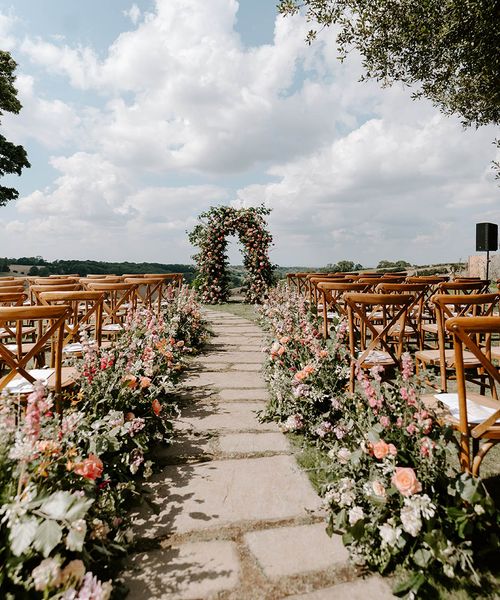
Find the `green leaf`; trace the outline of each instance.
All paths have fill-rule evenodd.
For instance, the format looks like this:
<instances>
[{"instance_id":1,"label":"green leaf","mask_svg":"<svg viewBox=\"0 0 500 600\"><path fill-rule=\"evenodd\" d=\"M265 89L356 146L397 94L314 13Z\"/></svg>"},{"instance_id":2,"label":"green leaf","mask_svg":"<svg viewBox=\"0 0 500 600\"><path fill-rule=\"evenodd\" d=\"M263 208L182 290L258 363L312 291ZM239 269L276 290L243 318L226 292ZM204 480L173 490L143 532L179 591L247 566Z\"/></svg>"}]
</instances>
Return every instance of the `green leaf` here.
<instances>
[{"instance_id":1,"label":"green leaf","mask_svg":"<svg viewBox=\"0 0 500 600\"><path fill-rule=\"evenodd\" d=\"M48 557L52 550L58 545L62 538L63 531L61 526L55 520L47 519L38 528L34 543L34 547L41 552L45 558Z\"/></svg>"},{"instance_id":2,"label":"green leaf","mask_svg":"<svg viewBox=\"0 0 500 600\"><path fill-rule=\"evenodd\" d=\"M66 491L59 491L54 493L44 502L40 508L41 512L50 519L62 520L66 515L68 510L74 499L71 493Z\"/></svg>"},{"instance_id":3,"label":"green leaf","mask_svg":"<svg viewBox=\"0 0 500 600\"><path fill-rule=\"evenodd\" d=\"M83 545L87 531L87 525L83 519L79 525L78 529L71 527L66 538L66 548L71 551L76 551L81 552L83 548Z\"/></svg>"},{"instance_id":4,"label":"green leaf","mask_svg":"<svg viewBox=\"0 0 500 600\"><path fill-rule=\"evenodd\" d=\"M82 499L78 498L68 510L65 516L65 520L71 522L83 518L86 514L93 503L95 499Z\"/></svg>"},{"instance_id":5,"label":"green leaf","mask_svg":"<svg viewBox=\"0 0 500 600\"><path fill-rule=\"evenodd\" d=\"M29 548L33 541L37 532L39 520L33 517L30 517L14 525L11 530L9 537L12 551L15 556L20 556Z\"/></svg>"},{"instance_id":6,"label":"green leaf","mask_svg":"<svg viewBox=\"0 0 500 600\"><path fill-rule=\"evenodd\" d=\"M425 548L421 548L414 553L413 558L415 564L422 568L426 568L432 558L432 552Z\"/></svg>"}]
</instances>

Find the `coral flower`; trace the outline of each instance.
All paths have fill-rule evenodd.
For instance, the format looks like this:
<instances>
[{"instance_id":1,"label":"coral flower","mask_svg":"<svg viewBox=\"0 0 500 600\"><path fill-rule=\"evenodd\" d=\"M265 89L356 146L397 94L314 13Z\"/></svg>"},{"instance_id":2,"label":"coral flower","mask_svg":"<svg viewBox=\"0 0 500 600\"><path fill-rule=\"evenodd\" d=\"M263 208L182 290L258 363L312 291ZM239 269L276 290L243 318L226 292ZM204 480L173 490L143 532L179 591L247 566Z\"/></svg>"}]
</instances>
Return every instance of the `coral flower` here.
<instances>
[{"instance_id":1,"label":"coral flower","mask_svg":"<svg viewBox=\"0 0 500 600\"><path fill-rule=\"evenodd\" d=\"M151 383L151 379L148 377L143 376L140 380L140 386L142 389L147 388L149 387Z\"/></svg>"},{"instance_id":2,"label":"coral flower","mask_svg":"<svg viewBox=\"0 0 500 600\"><path fill-rule=\"evenodd\" d=\"M101 476L103 471L103 464L97 455L91 453L83 462L78 463L74 466L73 471L84 478L94 480Z\"/></svg>"},{"instance_id":3,"label":"coral flower","mask_svg":"<svg viewBox=\"0 0 500 600\"><path fill-rule=\"evenodd\" d=\"M159 399L154 399L152 403L152 409L155 415L158 416L159 416L160 413L162 408L161 403L157 400Z\"/></svg>"}]
</instances>

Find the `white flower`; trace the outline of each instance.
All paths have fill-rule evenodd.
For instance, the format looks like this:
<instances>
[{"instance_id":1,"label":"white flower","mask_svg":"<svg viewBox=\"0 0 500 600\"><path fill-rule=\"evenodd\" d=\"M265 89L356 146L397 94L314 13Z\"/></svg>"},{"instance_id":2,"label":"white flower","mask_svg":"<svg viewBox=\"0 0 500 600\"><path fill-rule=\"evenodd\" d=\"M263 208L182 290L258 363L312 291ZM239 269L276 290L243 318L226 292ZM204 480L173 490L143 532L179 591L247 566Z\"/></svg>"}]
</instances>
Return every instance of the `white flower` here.
<instances>
[{"instance_id":1,"label":"white flower","mask_svg":"<svg viewBox=\"0 0 500 600\"><path fill-rule=\"evenodd\" d=\"M372 482L372 489L374 494L378 497L385 498L386 496L386 489L384 485L378 480L376 480Z\"/></svg>"},{"instance_id":2,"label":"white flower","mask_svg":"<svg viewBox=\"0 0 500 600\"><path fill-rule=\"evenodd\" d=\"M401 528L393 526L388 522L378 527L383 544L388 546L393 547L396 543L402 532Z\"/></svg>"},{"instance_id":3,"label":"white flower","mask_svg":"<svg viewBox=\"0 0 500 600\"><path fill-rule=\"evenodd\" d=\"M32 576L34 580L35 589L39 591L43 591L50 587L58 587L60 583L61 572L59 562L52 558L45 558L32 572Z\"/></svg>"},{"instance_id":4,"label":"white flower","mask_svg":"<svg viewBox=\"0 0 500 600\"><path fill-rule=\"evenodd\" d=\"M422 526L422 521L420 517L420 511L416 508L410 505L405 502L405 506L401 510L400 516L402 524L403 530L405 531L414 537L416 537L420 531Z\"/></svg>"},{"instance_id":5,"label":"white flower","mask_svg":"<svg viewBox=\"0 0 500 600\"><path fill-rule=\"evenodd\" d=\"M351 456L351 453L347 448L344 447L340 448L337 454L337 458L340 464L346 464L349 460Z\"/></svg>"},{"instance_id":6,"label":"white flower","mask_svg":"<svg viewBox=\"0 0 500 600\"><path fill-rule=\"evenodd\" d=\"M454 578L455 575L453 566L449 564L445 563L443 563L443 570L446 576L450 578Z\"/></svg>"},{"instance_id":7,"label":"white flower","mask_svg":"<svg viewBox=\"0 0 500 600\"><path fill-rule=\"evenodd\" d=\"M405 499L405 505L412 508L413 510L418 511L423 518L428 519L434 516L436 510L436 506L431 502L431 500L427 494L421 495L414 495Z\"/></svg>"},{"instance_id":8,"label":"white flower","mask_svg":"<svg viewBox=\"0 0 500 600\"><path fill-rule=\"evenodd\" d=\"M349 516L348 514L349 522L352 526L353 525L358 521L364 518L364 512L361 506L355 506L349 510Z\"/></svg>"},{"instance_id":9,"label":"white flower","mask_svg":"<svg viewBox=\"0 0 500 600\"><path fill-rule=\"evenodd\" d=\"M485 509L479 504L477 504L474 506L474 510L476 514L480 516L484 514L485 513Z\"/></svg>"}]
</instances>

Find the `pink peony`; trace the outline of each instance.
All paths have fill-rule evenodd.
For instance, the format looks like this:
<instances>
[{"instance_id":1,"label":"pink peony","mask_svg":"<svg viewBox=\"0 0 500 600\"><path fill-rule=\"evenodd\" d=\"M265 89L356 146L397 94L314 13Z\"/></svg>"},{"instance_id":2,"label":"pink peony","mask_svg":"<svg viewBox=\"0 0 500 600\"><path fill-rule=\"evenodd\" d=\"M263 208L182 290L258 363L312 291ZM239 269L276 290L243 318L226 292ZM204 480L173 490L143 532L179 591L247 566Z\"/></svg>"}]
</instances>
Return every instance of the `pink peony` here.
<instances>
[{"instance_id":1,"label":"pink peony","mask_svg":"<svg viewBox=\"0 0 500 600\"><path fill-rule=\"evenodd\" d=\"M409 467L397 467L392 478L392 483L403 496L407 497L422 491L422 484L419 482L413 469Z\"/></svg>"}]
</instances>

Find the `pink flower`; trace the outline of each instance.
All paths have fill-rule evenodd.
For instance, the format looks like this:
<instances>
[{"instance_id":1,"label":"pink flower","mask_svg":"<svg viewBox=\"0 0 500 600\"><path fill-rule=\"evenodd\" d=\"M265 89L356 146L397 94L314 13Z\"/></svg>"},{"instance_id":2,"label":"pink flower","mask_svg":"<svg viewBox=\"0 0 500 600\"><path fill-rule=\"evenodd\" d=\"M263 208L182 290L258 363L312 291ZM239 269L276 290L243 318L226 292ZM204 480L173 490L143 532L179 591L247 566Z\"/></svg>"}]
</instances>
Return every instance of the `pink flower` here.
<instances>
[{"instance_id":1,"label":"pink flower","mask_svg":"<svg viewBox=\"0 0 500 600\"><path fill-rule=\"evenodd\" d=\"M380 423L384 428L389 426L390 424L390 419L386 416L381 416L380 419Z\"/></svg>"},{"instance_id":2,"label":"pink flower","mask_svg":"<svg viewBox=\"0 0 500 600\"><path fill-rule=\"evenodd\" d=\"M373 452L374 456L378 459L382 459L386 457L389 453L389 446L385 441L381 440L380 440L374 444L373 445Z\"/></svg>"},{"instance_id":3,"label":"pink flower","mask_svg":"<svg viewBox=\"0 0 500 600\"><path fill-rule=\"evenodd\" d=\"M82 463L78 463L74 466L73 471L84 478L94 480L101 476L103 471L103 464L99 457L91 453Z\"/></svg>"},{"instance_id":4,"label":"pink flower","mask_svg":"<svg viewBox=\"0 0 500 600\"><path fill-rule=\"evenodd\" d=\"M162 409L161 403L157 400L159 399L154 399L152 402L152 409L155 415L158 417Z\"/></svg>"},{"instance_id":5,"label":"pink flower","mask_svg":"<svg viewBox=\"0 0 500 600\"><path fill-rule=\"evenodd\" d=\"M421 483L419 482L413 469L408 467L396 467L395 473L392 478L392 483L403 496L407 497L422 491Z\"/></svg>"},{"instance_id":6,"label":"pink flower","mask_svg":"<svg viewBox=\"0 0 500 600\"><path fill-rule=\"evenodd\" d=\"M141 377L140 381L140 385L141 389L147 388L149 387L151 383L151 379L148 377Z\"/></svg>"}]
</instances>

